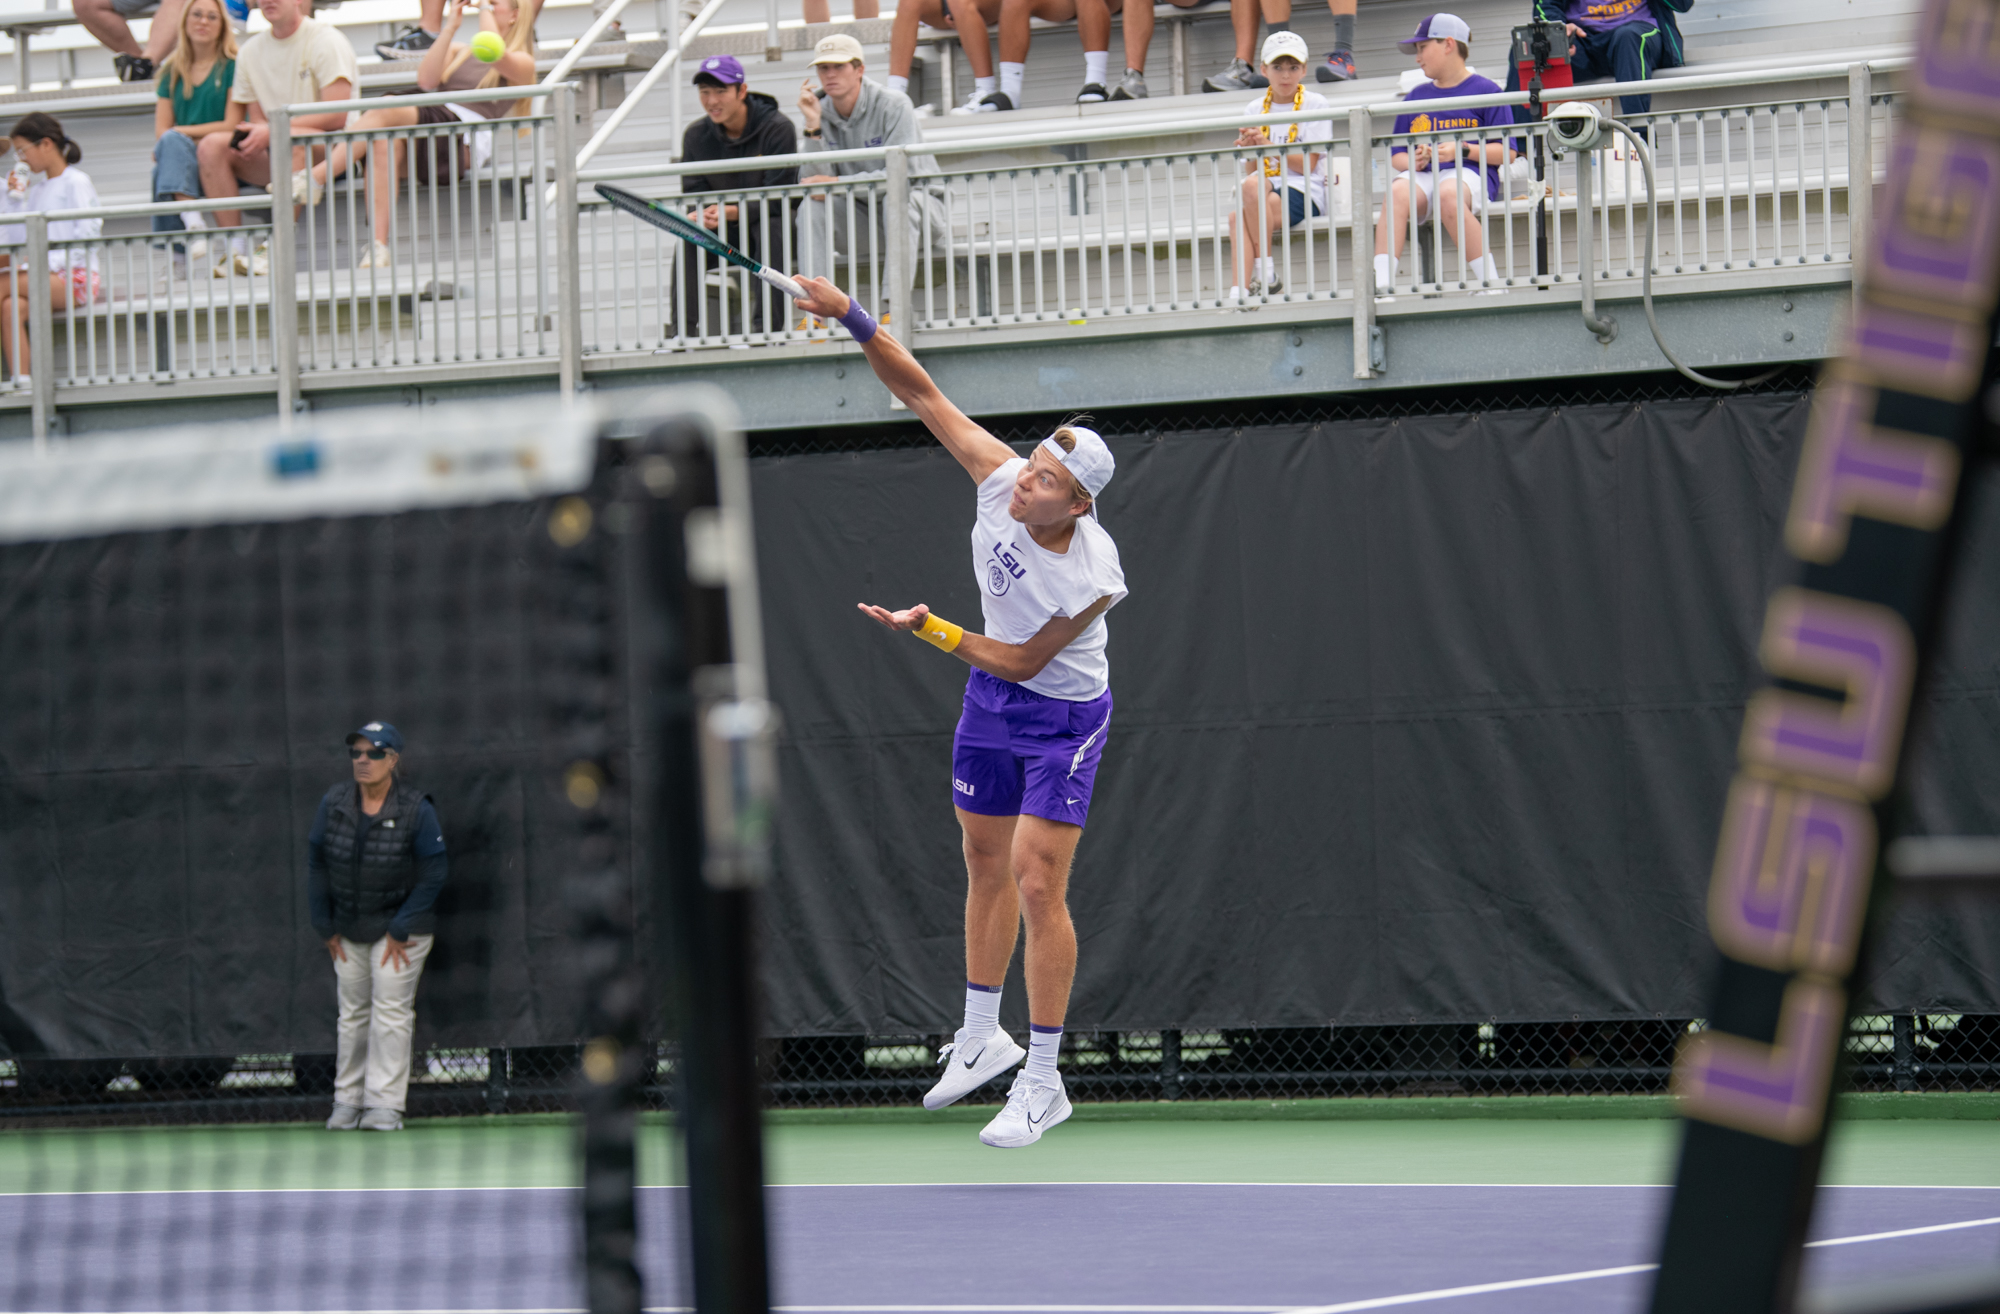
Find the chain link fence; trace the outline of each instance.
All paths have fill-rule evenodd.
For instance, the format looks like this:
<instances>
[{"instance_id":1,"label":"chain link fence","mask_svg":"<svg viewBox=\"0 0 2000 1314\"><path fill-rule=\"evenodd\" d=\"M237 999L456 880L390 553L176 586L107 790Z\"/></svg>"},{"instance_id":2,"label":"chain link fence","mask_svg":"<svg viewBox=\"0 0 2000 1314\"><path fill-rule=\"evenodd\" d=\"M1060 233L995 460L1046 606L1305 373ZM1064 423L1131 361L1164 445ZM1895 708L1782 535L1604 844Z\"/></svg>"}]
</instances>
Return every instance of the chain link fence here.
<instances>
[{"instance_id":1,"label":"chain link fence","mask_svg":"<svg viewBox=\"0 0 2000 1314\"><path fill-rule=\"evenodd\" d=\"M1090 1102L1265 1098L1498 1096L1657 1093L1666 1090L1676 1044L1701 1021L1666 1018L1146 1031L1071 1031L1064 1035L1061 1069L1072 1097ZM133 1125L228 1121L282 1121L324 1117L332 1096L335 1062L330 1054L273 1054L226 1057L106 1059L0 1058L0 1127L52 1122ZM767 1103L778 1108L915 1106L935 1079L937 1052L948 1035L774 1037L762 1049ZM1847 1041L1849 1087L1861 1091L1982 1091L2000 1089L2000 1015L1897 1013L1856 1018ZM574 1111L580 1045L477 1049L429 1049L420 1055L409 1093L409 1117ZM673 1046L660 1042L643 1097L655 1110L673 1107ZM968 1100L994 1104L1005 1097L998 1080Z\"/></svg>"}]
</instances>

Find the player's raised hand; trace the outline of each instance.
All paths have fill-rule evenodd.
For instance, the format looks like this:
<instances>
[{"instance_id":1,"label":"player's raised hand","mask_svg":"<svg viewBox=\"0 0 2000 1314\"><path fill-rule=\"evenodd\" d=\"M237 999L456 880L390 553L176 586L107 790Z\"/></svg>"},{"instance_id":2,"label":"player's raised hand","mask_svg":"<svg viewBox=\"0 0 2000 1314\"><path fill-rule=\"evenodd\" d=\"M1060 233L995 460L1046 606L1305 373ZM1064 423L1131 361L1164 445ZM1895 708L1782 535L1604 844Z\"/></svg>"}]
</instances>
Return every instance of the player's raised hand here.
<instances>
[{"instance_id":1,"label":"player's raised hand","mask_svg":"<svg viewBox=\"0 0 2000 1314\"><path fill-rule=\"evenodd\" d=\"M900 632L908 632L920 628L929 612L927 605L919 604L906 610L892 612L884 608L867 604L857 604L859 610L887 628Z\"/></svg>"},{"instance_id":2,"label":"player's raised hand","mask_svg":"<svg viewBox=\"0 0 2000 1314\"><path fill-rule=\"evenodd\" d=\"M837 319L846 314L851 304L851 299L828 279L816 277L801 277L796 280L808 293L807 297L798 299L795 304L801 310L824 319Z\"/></svg>"}]
</instances>

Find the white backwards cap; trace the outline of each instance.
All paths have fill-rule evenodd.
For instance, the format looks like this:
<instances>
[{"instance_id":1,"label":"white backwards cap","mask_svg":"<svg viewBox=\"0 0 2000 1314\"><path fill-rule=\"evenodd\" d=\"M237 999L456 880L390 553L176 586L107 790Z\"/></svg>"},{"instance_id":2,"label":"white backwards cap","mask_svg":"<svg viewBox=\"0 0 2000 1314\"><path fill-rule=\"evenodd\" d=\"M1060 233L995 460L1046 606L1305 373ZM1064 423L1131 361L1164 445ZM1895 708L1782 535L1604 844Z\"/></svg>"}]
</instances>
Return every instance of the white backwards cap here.
<instances>
[{"instance_id":1,"label":"white backwards cap","mask_svg":"<svg viewBox=\"0 0 2000 1314\"><path fill-rule=\"evenodd\" d=\"M1066 452L1053 435L1043 440L1039 447L1065 467L1092 498L1091 514L1095 515L1095 502L1109 482L1115 470L1115 461L1107 445L1096 431L1080 425L1063 425L1074 437L1074 449Z\"/></svg>"}]
</instances>

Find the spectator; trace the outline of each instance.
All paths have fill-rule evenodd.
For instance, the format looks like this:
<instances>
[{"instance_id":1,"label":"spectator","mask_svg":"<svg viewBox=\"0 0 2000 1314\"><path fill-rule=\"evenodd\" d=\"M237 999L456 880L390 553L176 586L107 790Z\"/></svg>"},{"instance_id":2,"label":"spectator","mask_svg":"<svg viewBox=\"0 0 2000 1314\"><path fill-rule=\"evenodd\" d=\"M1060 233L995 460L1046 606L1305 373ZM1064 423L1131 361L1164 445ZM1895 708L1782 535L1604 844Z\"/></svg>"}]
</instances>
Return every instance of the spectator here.
<instances>
[{"instance_id":1,"label":"spectator","mask_svg":"<svg viewBox=\"0 0 2000 1314\"><path fill-rule=\"evenodd\" d=\"M378 56L385 61L398 61L421 58L440 37L448 0L420 0L420 18L417 24L405 27L390 40L377 43L374 48Z\"/></svg>"},{"instance_id":2,"label":"spectator","mask_svg":"<svg viewBox=\"0 0 2000 1314\"><path fill-rule=\"evenodd\" d=\"M409 1077L416 988L434 939L434 905L447 877L448 863L440 824L431 798L395 777L403 742L394 725L373 720L347 738L353 781L333 785L321 799L307 842L309 914L315 934L325 942L335 968L339 1004L334 1107L326 1125L329 1130L401 1130Z\"/></svg>"},{"instance_id":3,"label":"spectator","mask_svg":"<svg viewBox=\"0 0 2000 1314\"><path fill-rule=\"evenodd\" d=\"M1080 103L1148 98L1149 93L1144 77L1145 62L1154 28L1153 0L1134 0L1128 7L1123 0L1077 0L1077 21L1086 64L1085 83L1076 100ZM1117 86L1106 95L1111 14L1123 12L1123 44L1125 68ZM1188 8L1203 0L1170 0L1177 7Z\"/></svg>"},{"instance_id":4,"label":"spectator","mask_svg":"<svg viewBox=\"0 0 2000 1314\"><path fill-rule=\"evenodd\" d=\"M1659 69L1678 67L1684 63L1684 47L1675 14L1690 10L1695 0L1533 0L1533 19L1538 22L1563 22L1572 42L1569 57L1573 77L1578 83L1608 76L1620 83L1646 81ZM1651 95L1641 94L1620 97L1620 112L1628 117L1650 112ZM1520 90L1518 65L1511 68L1506 90Z\"/></svg>"},{"instance_id":5,"label":"spectator","mask_svg":"<svg viewBox=\"0 0 2000 1314\"><path fill-rule=\"evenodd\" d=\"M72 241L91 242L102 237L102 219L56 220L48 223L48 269L13 268L0 284L0 353L10 365L17 388L28 388L31 364L27 325L33 301L45 297L57 312L90 303L101 294L96 258L88 246L61 247L53 244ZM14 213L95 208L100 202L90 177L77 166L82 157L81 147L67 138L59 121L44 112L30 112L13 125L9 140L17 159L0 190L0 212ZM0 225L0 243L25 243L25 224Z\"/></svg>"},{"instance_id":6,"label":"spectator","mask_svg":"<svg viewBox=\"0 0 2000 1314\"><path fill-rule=\"evenodd\" d=\"M1290 32L1291 0L1232 0L1231 16L1235 39L1235 54L1229 67L1222 73L1204 80L1203 91L1220 92L1261 89L1267 81L1252 68L1250 61L1261 15L1267 33ZM1334 49L1314 72L1317 81L1323 83L1352 80L1358 75L1352 52L1353 31L1358 0L1328 0L1335 31Z\"/></svg>"},{"instance_id":7,"label":"spectator","mask_svg":"<svg viewBox=\"0 0 2000 1314\"><path fill-rule=\"evenodd\" d=\"M516 0L457 0L445 20L440 39L427 48L416 77L423 92L456 91L532 85L536 79L534 22L541 0L529 0L526 12ZM419 184L433 185L462 177L491 155L491 128L481 130L437 135L413 154L407 138L382 138L371 143L367 171L374 239L358 264L360 269L393 267L393 252L389 242L398 181L413 172ZM384 108L360 113L355 129L399 129L460 123L482 125L525 110L527 101L490 99L438 106ZM495 32L504 41L504 53L490 65L473 59L470 45L452 41L468 12L477 11L480 30ZM348 148L344 143L311 168L307 199L315 205L328 179L346 172Z\"/></svg>"},{"instance_id":8,"label":"spectator","mask_svg":"<svg viewBox=\"0 0 2000 1314\"><path fill-rule=\"evenodd\" d=\"M248 121L230 134L212 133L198 141L198 156L204 195L211 198L239 196L242 184L269 186L273 180L268 113L289 104L352 99L357 92L358 68L353 48L339 31L308 16L303 0L257 0L271 30L251 36L240 48L230 100L245 107ZM296 143L285 167L291 174L294 218L301 206L317 203L319 184L304 166L324 149ZM267 256L260 250L252 256L242 235L231 237L232 259L218 266L215 275L268 273ZM348 114L334 111L323 114L292 117L289 127L294 140L343 129ZM238 227L241 211L215 211L217 227Z\"/></svg>"},{"instance_id":9,"label":"spectator","mask_svg":"<svg viewBox=\"0 0 2000 1314\"><path fill-rule=\"evenodd\" d=\"M1509 145L1503 135L1462 140L1431 138L1391 150L1391 165L1399 172L1391 183L1388 203L1378 218L1374 264L1378 294L1392 288L1412 209L1419 223L1427 219L1434 203L1444 232L1453 239L1467 263L1469 277L1491 283L1499 279L1498 265L1486 251L1480 216L1490 202L1498 200L1501 175L1509 159ZM1411 102L1499 93L1499 85L1468 70L1470 27L1456 15L1439 13L1424 18L1411 38L1399 43L1399 49L1414 54L1428 81L1413 89L1405 99ZM1512 108L1505 106L1431 113L1416 109L1397 117L1392 136L1497 127L1513 123Z\"/></svg>"},{"instance_id":10,"label":"spectator","mask_svg":"<svg viewBox=\"0 0 2000 1314\"><path fill-rule=\"evenodd\" d=\"M950 108L953 114L981 113L988 98L999 90L993 64L993 49L986 27L998 21L1002 0L959 0L959 10L953 11L948 0L899 0L893 22L887 87L890 91L907 95L920 22L936 29L950 28L956 31L975 77L975 87L963 106ZM976 15L979 22L960 21ZM990 109L1004 108L996 102Z\"/></svg>"},{"instance_id":11,"label":"spectator","mask_svg":"<svg viewBox=\"0 0 2000 1314\"><path fill-rule=\"evenodd\" d=\"M803 83L797 104L804 122L802 154L913 145L920 141L916 117L908 97L866 79L863 49L855 38L841 33L821 39L813 53L822 88ZM799 269L808 276L832 276L836 249L847 253L851 268L874 263L870 257L881 252L887 218L866 192L844 193L840 204L829 204L827 193L808 196L798 215ZM911 238L908 248L913 261L926 231L933 246L944 241L943 215L930 193L912 185L907 217ZM817 173L800 179L805 185L886 177L886 166L878 159L830 163L831 173ZM936 172L934 158L912 155L911 174ZM867 228L867 248L858 244L860 235L850 230L850 212ZM851 212L844 196L854 196Z\"/></svg>"},{"instance_id":12,"label":"spectator","mask_svg":"<svg viewBox=\"0 0 2000 1314\"><path fill-rule=\"evenodd\" d=\"M683 162L786 155L797 152L796 129L771 95L748 91L745 70L735 57L721 54L703 61L693 80L705 117L685 129L681 154ZM782 198L764 198L754 202L700 204L688 214L731 244L778 269L786 265L781 248L787 204ZM704 193L792 185L799 179L796 167L778 167L758 171L683 175L682 194L698 199ZM692 335L702 331L701 307L705 296L702 253L692 243L679 243L682 262L682 331ZM758 280L749 282L755 297L748 327L755 330L784 324L788 309L780 297ZM767 222L767 210L777 216L777 223Z\"/></svg>"},{"instance_id":13,"label":"spectator","mask_svg":"<svg viewBox=\"0 0 2000 1314\"><path fill-rule=\"evenodd\" d=\"M1248 175L1241 186L1241 204L1229 215L1237 285L1231 288L1229 300L1234 303L1281 291L1283 284L1270 251L1269 239L1283 226L1294 227L1325 212L1328 197L1323 151L1288 151L1280 156L1253 157L1243 163ZM1260 118L1273 112L1294 113L1329 108L1325 97L1302 87L1310 52L1303 37L1291 32L1277 32L1267 37L1260 56L1269 87L1246 106L1245 117ZM1259 124L1238 129L1237 146L1272 146L1274 130L1286 146L1331 143L1333 135L1332 122L1324 120L1269 129Z\"/></svg>"},{"instance_id":14,"label":"spectator","mask_svg":"<svg viewBox=\"0 0 2000 1314\"><path fill-rule=\"evenodd\" d=\"M197 155L199 139L213 134L233 132L241 123L244 107L229 100L238 48L235 37L220 0L188 0L181 8L179 37L162 63L155 106L156 143L153 152L152 198L156 203L176 199L184 201L203 195ZM155 215L151 224L154 232L199 231L209 226L206 213L186 210L180 215ZM198 249L191 245L187 254L198 259L205 251L205 243Z\"/></svg>"},{"instance_id":15,"label":"spectator","mask_svg":"<svg viewBox=\"0 0 2000 1314\"><path fill-rule=\"evenodd\" d=\"M120 82L141 82L152 79L174 44L179 28L183 0L73 0L72 11L85 30L113 55L113 65ZM152 20L146 44L142 47L130 29L129 20L150 15Z\"/></svg>"},{"instance_id":16,"label":"spectator","mask_svg":"<svg viewBox=\"0 0 2000 1314\"><path fill-rule=\"evenodd\" d=\"M998 89L983 94L975 91L973 99L952 111L955 115L1014 110L1021 107L1026 60L1032 37L1031 20L1040 19L1050 22L1063 22L1076 18L1078 0L999 0L999 38ZM1097 62L1101 82L1104 52L1098 52Z\"/></svg>"}]
</instances>

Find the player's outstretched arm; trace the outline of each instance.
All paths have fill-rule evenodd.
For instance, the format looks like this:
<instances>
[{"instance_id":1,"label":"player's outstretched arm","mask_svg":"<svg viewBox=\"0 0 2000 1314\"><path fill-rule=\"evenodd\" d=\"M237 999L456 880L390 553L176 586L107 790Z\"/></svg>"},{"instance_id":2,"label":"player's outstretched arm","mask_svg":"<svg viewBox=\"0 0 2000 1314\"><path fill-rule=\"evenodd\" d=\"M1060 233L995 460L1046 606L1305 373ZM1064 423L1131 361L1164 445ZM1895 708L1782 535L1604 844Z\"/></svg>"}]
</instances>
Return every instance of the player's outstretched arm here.
<instances>
[{"instance_id":1,"label":"player's outstretched arm","mask_svg":"<svg viewBox=\"0 0 2000 1314\"><path fill-rule=\"evenodd\" d=\"M924 423L979 484L1001 464L1016 457L1014 452L949 402L908 349L886 329L879 329L861 345L870 365L884 385ZM839 320L848 314L853 300L828 280L805 276L797 281L808 291L808 297L795 302L802 311L825 318Z\"/></svg>"},{"instance_id":2,"label":"player's outstretched arm","mask_svg":"<svg viewBox=\"0 0 2000 1314\"><path fill-rule=\"evenodd\" d=\"M1003 680L1018 683L1035 677L1095 619L1106 611L1113 600L1106 595L1075 617L1054 617L1023 644L1008 644L982 635L966 632L957 626L933 617L924 603L896 613L870 604L857 604L860 610L887 628L900 632L913 632L973 666Z\"/></svg>"}]
</instances>

